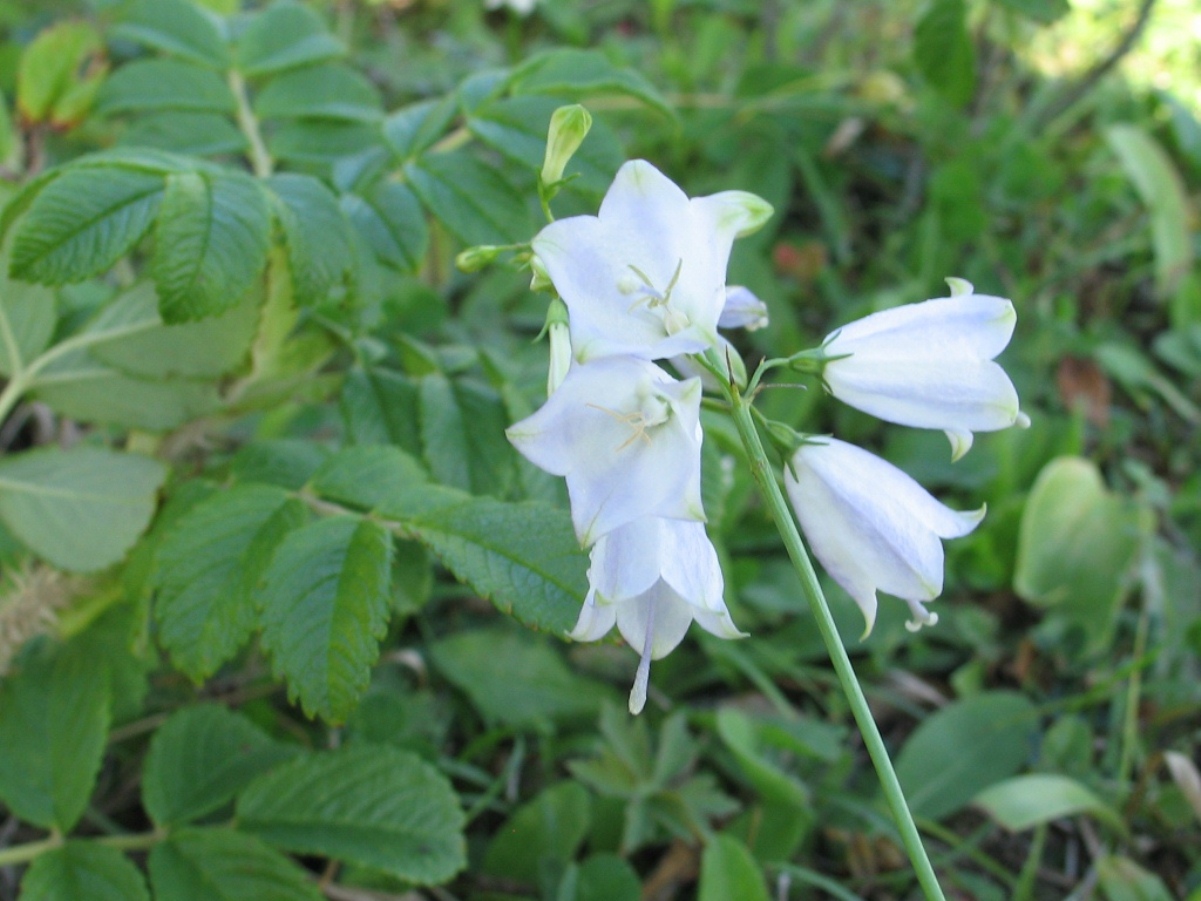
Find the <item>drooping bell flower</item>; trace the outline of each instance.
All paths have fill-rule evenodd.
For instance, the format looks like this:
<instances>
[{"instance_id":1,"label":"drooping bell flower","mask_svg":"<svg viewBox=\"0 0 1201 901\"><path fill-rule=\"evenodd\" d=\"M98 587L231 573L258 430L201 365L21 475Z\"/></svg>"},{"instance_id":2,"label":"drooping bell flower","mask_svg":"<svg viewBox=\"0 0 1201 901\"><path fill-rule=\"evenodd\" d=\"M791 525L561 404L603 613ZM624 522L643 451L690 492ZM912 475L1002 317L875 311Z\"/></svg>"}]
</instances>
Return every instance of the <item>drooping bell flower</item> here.
<instances>
[{"instance_id":1,"label":"drooping bell flower","mask_svg":"<svg viewBox=\"0 0 1201 901\"><path fill-rule=\"evenodd\" d=\"M510 441L526 458L543 470L566 478L573 523L582 546L591 546L598 538L627 523L649 516L704 521L700 484L700 452L702 432L699 420L701 385L698 379L678 381L650 362L628 357L607 357L572 367L542 408L505 431Z\"/></svg>"},{"instance_id":2,"label":"drooping bell flower","mask_svg":"<svg viewBox=\"0 0 1201 901\"><path fill-rule=\"evenodd\" d=\"M871 632L876 616L878 590L906 600L914 617L908 624L913 631L938 619L923 606L942 592L944 556L941 540L968 535L983 518L986 508L964 513L947 508L899 468L854 445L827 437L801 445L785 468L785 487L803 532L816 558L833 578L858 603L866 619L865 635Z\"/></svg>"},{"instance_id":3,"label":"drooping bell flower","mask_svg":"<svg viewBox=\"0 0 1201 901\"><path fill-rule=\"evenodd\" d=\"M821 372L825 385L836 398L883 420L909 426L944 430L952 444L953 459L958 459L972 447L973 433L1027 424L1012 382L994 359L1010 341L1016 320L1013 304L1007 299L974 293L971 284L959 279L949 279L953 296L881 311L844 326L826 339L822 351L828 359Z\"/></svg>"},{"instance_id":4,"label":"drooping bell flower","mask_svg":"<svg viewBox=\"0 0 1201 901\"><path fill-rule=\"evenodd\" d=\"M582 363L605 356L630 355L650 360L703 351L716 343L718 321L726 300L726 267L734 239L758 229L772 213L771 206L753 194L735 190L692 199L647 161L633 160L621 166L596 215L571 217L548 224L531 242L534 253L570 311L571 340L576 359Z\"/></svg>"},{"instance_id":5,"label":"drooping bell flower","mask_svg":"<svg viewBox=\"0 0 1201 901\"><path fill-rule=\"evenodd\" d=\"M638 714L645 704L651 660L663 658L677 646L694 620L710 633L728 639L746 636L733 623L723 601L724 582L718 558L702 523L650 517L628 523L602 536L590 552L589 591L571 637L582 642L600 639L616 625L627 643L642 655L628 703L631 713Z\"/></svg>"}]
</instances>

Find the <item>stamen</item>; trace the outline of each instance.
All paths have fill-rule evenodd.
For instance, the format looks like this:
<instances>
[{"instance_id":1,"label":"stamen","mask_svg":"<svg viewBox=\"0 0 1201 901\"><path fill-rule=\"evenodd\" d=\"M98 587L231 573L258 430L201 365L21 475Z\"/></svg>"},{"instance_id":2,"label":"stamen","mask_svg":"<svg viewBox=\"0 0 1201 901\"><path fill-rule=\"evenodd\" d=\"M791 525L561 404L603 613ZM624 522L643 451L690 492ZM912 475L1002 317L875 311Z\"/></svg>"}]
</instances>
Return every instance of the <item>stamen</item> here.
<instances>
[{"instance_id":1,"label":"stamen","mask_svg":"<svg viewBox=\"0 0 1201 901\"><path fill-rule=\"evenodd\" d=\"M631 426L634 430L630 438L616 448L615 452L622 451L635 441L642 438L649 446L651 439L647 432L648 428L660 424L666 420L665 416L655 419L650 419L642 410L623 413L592 403L586 403L585 406L604 412L620 423Z\"/></svg>"},{"instance_id":2,"label":"stamen","mask_svg":"<svg viewBox=\"0 0 1201 901\"><path fill-rule=\"evenodd\" d=\"M645 636L641 656L629 697L628 708L632 715L639 715L645 706L648 690L651 659L653 645L655 604L651 601L649 605Z\"/></svg>"}]
</instances>

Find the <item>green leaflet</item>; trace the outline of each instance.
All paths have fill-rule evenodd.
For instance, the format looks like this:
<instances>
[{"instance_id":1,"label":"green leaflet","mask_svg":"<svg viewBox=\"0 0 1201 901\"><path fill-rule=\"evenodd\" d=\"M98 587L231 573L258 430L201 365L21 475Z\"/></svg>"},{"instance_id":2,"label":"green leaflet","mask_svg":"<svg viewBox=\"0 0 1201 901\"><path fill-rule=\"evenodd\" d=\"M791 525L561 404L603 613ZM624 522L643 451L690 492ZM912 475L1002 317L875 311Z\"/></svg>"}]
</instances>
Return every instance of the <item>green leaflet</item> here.
<instances>
[{"instance_id":1,"label":"green leaflet","mask_svg":"<svg viewBox=\"0 0 1201 901\"><path fill-rule=\"evenodd\" d=\"M965 104L973 95L975 86L975 50L966 29L966 9L964 0L933 0L916 26L914 36L914 58L919 70L930 85L952 103L958 106Z\"/></svg>"},{"instance_id":2,"label":"green leaflet","mask_svg":"<svg viewBox=\"0 0 1201 901\"><path fill-rule=\"evenodd\" d=\"M238 826L283 849L302 854L318 854L380 870L417 884L443 883L465 866L464 820L457 797L445 776L413 754L385 746L362 745L304 757L276 769L256 781L239 798L237 809Z\"/></svg>"},{"instance_id":3,"label":"green leaflet","mask_svg":"<svg viewBox=\"0 0 1201 901\"><path fill-rule=\"evenodd\" d=\"M321 62L345 54L345 48L339 40L330 35L320 17L308 7L292 0L285 0L274 4L252 19L240 38L237 47L238 68L249 77L264 76L292 68Z\"/></svg>"},{"instance_id":4,"label":"green leaflet","mask_svg":"<svg viewBox=\"0 0 1201 901\"><path fill-rule=\"evenodd\" d=\"M185 0L141 0L133 6L125 20L114 28L114 36L137 42L170 55L217 69L225 69L229 63L229 51L214 20L194 4Z\"/></svg>"},{"instance_id":5,"label":"green leaflet","mask_svg":"<svg viewBox=\"0 0 1201 901\"><path fill-rule=\"evenodd\" d=\"M281 224L288 253L288 263L297 304L303 306L318 303L324 300L332 287L345 281L354 271L353 240L348 220L332 192L320 181L309 176L290 174L272 176L267 183L276 217Z\"/></svg>"},{"instance_id":6,"label":"green leaflet","mask_svg":"<svg viewBox=\"0 0 1201 901\"><path fill-rule=\"evenodd\" d=\"M319 715L330 722L343 722L354 708L369 679L371 665L375 662L390 610L391 535L373 521L335 516L292 531L282 540L262 578L258 594L265 649L270 653L275 672L287 680L290 696L298 700L308 716Z\"/></svg>"},{"instance_id":7,"label":"green leaflet","mask_svg":"<svg viewBox=\"0 0 1201 901\"><path fill-rule=\"evenodd\" d=\"M93 842L70 841L63 846L34 859L21 884L21 901L149 901L150 897L141 873L133 863L120 851Z\"/></svg>"},{"instance_id":8,"label":"green leaflet","mask_svg":"<svg viewBox=\"0 0 1201 901\"><path fill-rule=\"evenodd\" d=\"M161 639L176 666L197 682L209 677L249 639L257 624L254 594L257 583L276 545L289 531L304 524L305 508L277 488L250 483L217 493L193 508L168 532L158 550L156 560L158 591L154 608Z\"/></svg>"},{"instance_id":9,"label":"green leaflet","mask_svg":"<svg viewBox=\"0 0 1201 901\"><path fill-rule=\"evenodd\" d=\"M208 68L170 59L149 59L131 62L118 69L104 84L97 97L98 111L107 114L169 110L233 114L236 109L236 100L225 81Z\"/></svg>"},{"instance_id":10,"label":"green leaflet","mask_svg":"<svg viewBox=\"0 0 1201 901\"><path fill-rule=\"evenodd\" d=\"M0 731L6 738L0 745L0 797L15 816L39 826L69 832L83 813L92 792L102 758L110 717L109 668L98 664L86 643L69 645L43 648L22 658L20 669L7 677L0 688Z\"/></svg>"},{"instance_id":11,"label":"green leaflet","mask_svg":"<svg viewBox=\"0 0 1201 901\"><path fill-rule=\"evenodd\" d=\"M151 271L160 296L160 311L165 322L175 323L213 316L236 305L266 265L271 236L271 217L266 195L259 182L243 174L186 172L168 176L156 231L156 246Z\"/></svg>"},{"instance_id":12,"label":"green leaflet","mask_svg":"<svg viewBox=\"0 0 1201 901\"><path fill-rule=\"evenodd\" d=\"M299 866L250 835L227 829L186 829L174 832L168 840L154 847L149 857L148 867L156 901L302 901L322 901L322 894Z\"/></svg>"},{"instance_id":13,"label":"green leaflet","mask_svg":"<svg viewBox=\"0 0 1201 901\"><path fill-rule=\"evenodd\" d=\"M535 230L525 199L500 172L465 151L453 151L424 157L404 167L405 177L428 211L442 221L448 229L467 245L526 242L531 238Z\"/></svg>"},{"instance_id":14,"label":"green leaflet","mask_svg":"<svg viewBox=\"0 0 1201 901\"><path fill-rule=\"evenodd\" d=\"M258 776L294 755L296 748L277 743L244 717L218 705L203 704L185 708L172 715L154 735L146 758L142 787L144 806L156 824L163 826L191 822L223 806Z\"/></svg>"},{"instance_id":15,"label":"green leaflet","mask_svg":"<svg viewBox=\"0 0 1201 901\"><path fill-rule=\"evenodd\" d=\"M164 465L148 457L83 446L65 451L53 448L28 452L0 459L0 518L28 548L62 569L85 572L101 569L120 560L147 526L155 508L157 491L167 474Z\"/></svg>"}]
</instances>

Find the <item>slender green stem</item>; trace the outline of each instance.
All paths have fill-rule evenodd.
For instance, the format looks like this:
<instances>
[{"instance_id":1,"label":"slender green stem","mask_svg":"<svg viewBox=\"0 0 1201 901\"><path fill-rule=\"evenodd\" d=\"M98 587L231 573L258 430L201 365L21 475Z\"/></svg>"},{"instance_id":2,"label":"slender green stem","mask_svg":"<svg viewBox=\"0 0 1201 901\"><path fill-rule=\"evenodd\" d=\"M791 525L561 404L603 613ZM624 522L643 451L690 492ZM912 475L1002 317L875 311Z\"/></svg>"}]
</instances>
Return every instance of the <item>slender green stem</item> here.
<instances>
[{"instance_id":1,"label":"slender green stem","mask_svg":"<svg viewBox=\"0 0 1201 901\"><path fill-rule=\"evenodd\" d=\"M750 402L732 386L726 386L727 395L731 404L734 422L750 459L752 473L762 493L804 587L807 600L880 781L904 846L928 901L946 901L905 799L890 758L837 629L817 576L771 466L752 418Z\"/></svg>"},{"instance_id":2,"label":"slender green stem","mask_svg":"<svg viewBox=\"0 0 1201 901\"><path fill-rule=\"evenodd\" d=\"M0 867L4 867L24 863L34 859L42 854L62 846L63 842L63 836L53 833L48 837L41 840L0 849Z\"/></svg>"},{"instance_id":3,"label":"slender green stem","mask_svg":"<svg viewBox=\"0 0 1201 901\"><path fill-rule=\"evenodd\" d=\"M245 81L241 73L235 69L231 69L228 74L228 83L237 103L236 117L239 126L249 145L249 154L254 174L262 179L272 175L274 163L263 140L258 122L249 102Z\"/></svg>"}]
</instances>

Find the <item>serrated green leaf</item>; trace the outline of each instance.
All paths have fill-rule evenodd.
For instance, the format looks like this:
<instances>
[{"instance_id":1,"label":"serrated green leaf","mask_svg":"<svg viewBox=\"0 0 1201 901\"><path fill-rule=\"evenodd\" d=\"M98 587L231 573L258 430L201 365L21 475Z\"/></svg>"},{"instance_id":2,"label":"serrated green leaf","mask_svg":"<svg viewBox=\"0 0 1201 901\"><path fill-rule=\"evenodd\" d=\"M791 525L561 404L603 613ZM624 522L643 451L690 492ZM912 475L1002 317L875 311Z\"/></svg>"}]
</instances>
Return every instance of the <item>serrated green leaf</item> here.
<instances>
[{"instance_id":1,"label":"serrated green leaf","mask_svg":"<svg viewBox=\"0 0 1201 901\"><path fill-rule=\"evenodd\" d=\"M32 551L62 569L85 572L101 569L119 561L148 525L156 504L156 494L167 473L164 465L147 457L82 446L63 451L56 448L32 451L0 459L0 519Z\"/></svg>"},{"instance_id":2,"label":"serrated green leaf","mask_svg":"<svg viewBox=\"0 0 1201 901\"><path fill-rule=\"evenodd\" d=\"M0 341L0 374L11 377L15 370L26 366L45 349L49 342L57 322L56 299L54 291L45 287L9 279L0 271L0 313L6 321L5 338Z\"/></svg>"},{"instance_id":3,"label":"serrated green leaf","mask_svg":"<svg viewBox=\"0 0 1201 901\"><path fill-rule=\"evenodd\" d=\"M182 61L167 59L135 60L121 67L104 82L97 99L98 111L109 115L129 112L173 110L233 114L236 109L236 101L227 84L210 69Z\"/></svg>"},{"instance_id":4,"label":"serrated green leaf","mask_svg":"<svg viewBox=\"0 0 1201 901\"><path fill-rule=\"evenodd\" d=\"M295 67L310 65L343 55L346 51L341 42L330 34L319 16L306 6L291 0L280 0L254 18L241 36L237 46L238 67L248 76L258 77Z\"/></svg>"},{"instance_id":5,"label":"serrated green leaf","mask_svg":"<svg viewBox=\"0 0 1201 901\"><path fill-rule=\"evenodd\" d=\"M21 901L151 901L141 872L121 851L92 842L70 840L62 847L41 855L34 860L21 883Z\"/></svg>"},{"instance_id":6,"label":"serrated green leaf","mask_svg":"<svg viewBox=\"0 0 1201 901\"><path fill-rule=\"evenodd\" d=\"M23 280L52 284L78 281L107 269L129 250L148 230L163 194L163 179L158 175L111 166L84 166L74 165L49 182L33 199L15 234L10 269L13 276Z\"/></svg>"},{"instance_id":7,"label":"serrated green leaf","mask_svg":"<svg viewBox=\"0 0 1201 901\"><path fill-rule=\"evenodd\" d=\"M156 901L298 901L322 901L322 894L301 868L254 837L228 829L193 829L175 831L168 840L155 846L149 855L148 867Z\"/></svg>"},{"instance_id":8,"label":"serrated green leaf","mask_svg":"<svg viewBox=\"0 0 1201 901\"><path fill-rule=\"evenodd\" d=\"M719 834L706 844L702 857L698 896L698 901L726 901L737 898L741 901L769 901L764 875L748 848L740 841L731 835Z\"/></svg>"},{"instance_id":9,"label":"serrated green leaf","mask_svg":"<svg viewBox=\"0 0 1201 901\"><path fill-rule=\"evenodd\" d=\"M84 169L117 167L125 170L165 176L173 173L191 171L204 165L181 155L152 148L138 147L122 147L118 146L82 156L72 161L71 166L75 169ZM205 171L214 171L210 165Z\"/></svg>"},{"instance_id":10,"label":"serrated green leaf","mask_svg":"<svg viewBox=\"0 0 1201 901\"><path fill-rule=\"evenodd\" d=\"M307 119L303 120L283 120L268 138L269 149L276 158L313 166L329 166L341 159L355 156L380 143L380 135L378 126L355 122L332 120Z\"/></svg>"},{"instance_id":11,"label":"serrated green leaf","mask_svg":"<svg viewBox=\"0 0 1201 901\"><path fill-rule=\"evenodd\" d=\"M335 516L298 529L284 537L263 577L258 596L261 613L263 647L270 653L275 671L287 681L290 697L298 698L307 715L342 723L354 708L369 680L370 668L378 656L378 644L385 631L390 605L391 535L375 522Z\"/></svg>"},{"instance_id":12,"label":"serrated green leaf","mask_svg":"<svg viewBox=\"0 0 1201 901\"><path fill-rule=\"evenodd\" d=\"M113 29L113 36L129 40L174 56L217 69L225 69L229 63L229 50L215 21L197 6L185 0L141 0L133 6L125 20Z\"/></svg>"},{"instance_id":13,"label":"serrated green leaf","mask_svg":"<svg viewBox=\"0 0 1201 901\"><path fill-rule=\"evenodd\" d=\"M299 118L322 118L361 122L377 122L382 116L382 105L378 92L366 78L350 67L340 64L328 64L293 70L272 79L256 98L254 106L256 114L262 119Z\"/></svg>"},{"instance_id":14,"label":"serrated green leaf","mask_svg":"<svg viewBox=\"0 0 1201 901\"><path fill-rule=\"evenodd\" d=\"M245 136L225 115L168 111L139 116L121 135L120 144L132 146L145 146L183 154L198 156L230 155L243 152L249 147Z\"/></svg>"},{"instance_id":15,"label":"serrated green leaf","mask_svg":"<svg viewBox=\"0 0 1201 901\"><path fill-rule=\"evenodd\" d=\"M415 755L389 747L360 745L332 752L317 754L286 764L256 781L239 797L237 811L239 826L278 847L297 853L322 855L376 869L417 884L437 884L446 881L465 866L464 819L455 793L443 775Z\"/></svg>"},{"instance_id":16,"label":"serrated green leaf","mask_svg":"<svg viewBox=\"0 0 1201 901\"><path fill-rule=\"evenodd\" d=\"M45 404L62 416L82 422L162 432L214 412L223 404L214 382L189 379L158 380L134 377L102 364L85 352L60 361L53 372L43 370L28 397Z\"/></svg>"},{"instance_id":17,"label":"serrated green leaf","mask_svg":"<svg viewBox=\"0 0 1201 901\"><path fill-rule=\"evenodd\" d=\"M593 96L620 95L632 97L652 107L669 117L674 117L674 110L657 89L636 70L619 68L613 65L601 51L565 48L547 51L531 58L515 70L508 81L513 94L546 94L565 97L575 100Z\"/></svg>"},{"instance_id":18,"label":"serrated green leaf","mask_svg":"<svg viewBox=\"0 0 1201 901\"><path fill-rule=\"evenodd\" d=\"M966 805L982 790L1016 773L1030 756L1032 734L1037 727L1036 710L1028 699L1015 693L998 691L976 695L950 704L923 720L906 742L896 760L896 773L914 815L938 819L954 812Z\"/></svg>"},{"instance_id":19,"label":"serrated green leaf","mask_svg":"<svg viewBox=\"0 0 1201 901\"><path fill-rule=\"evenodd\" d=\"M975 88L975 51L966 27L966 6L964 0L933 0L915 27L914 38L914 58L919 70L930 85L955 105L964 105L973 96Z\"/></svg>"},{"instance_id":20,"label":"serrated green leaf","mask_svg":"<svg viewBox=\"0 0 1201 901\"><path fill-rule=\"evenodd\" d=\"M145 763L142 783L143 805L157 826L174 826L193 821L221 808L260 775L293 756L298 749L277 743L246 718L219 705L203 704L178 710L158 730L151 741Z\"/></svg>"},{"instance_id":21,"label":"serrated green leaf","mask_svg":"<svg viewBox=\"0 0 1201 901\"><path fill-rule=\"evenodd\" d=\"M41 648L39 653L24 655L20 669L8 675L0 686L0 731L6 738L0 745L0 797L15 816L38 826L70 832L85 810L101 763L110 719L109 669L84 652L83 644Z\"/></svg>"},{"instance_id":22,"label":"serrated green leaf","mask_svg":"<svg viewBox=\"0 0 1201 901\"><path fill-rule=\"evenodd\" d=\"M331 454L325 447L310 440L282 438L256 441L249 444L237 453L230 464L230 474L240 482L259 482L292 490L299 490L329 458Z\"/></svg>"},{"instance_id":23,"label":"serrated green leaf","mask_svg":"<svg viewBox=\"0 0 1201 901\"><path fill-rule=\"evenodd\" d=\"M444 504L440 509L408 519L418 539L436 553L445 566L480 595L527 625L560 634L573 628L586 590L587 557L577 544L566 510L535 502L507 503L487 498L465 498L461 504ZM395 509L390 499L381 498L378 511L405 520L403 509Z\"/></svg>"},{"instance_id":24,"label":"serrated green leaf","mask_svg":"<svg viewBox=\"0 0 1201 901\"><path fill-rule=\"evenodd\" d=\"M315 178L301 175L285 174L273 176L267 184L272 194L276 218L281 224L288 252L288 260L296 303L302 306L314 304L324 300L332 287L345 281L354 271L354 256L349 222L333 193Z\"/></svg>"},{"instance_id":25,"label":"serrated green leaf","mask_svg":"<svg viewBox=\"0 0 1201 901\"><path fill-rule=\"evenodd\" d=\"M290 502L282 489L258 485L241 485L216 494L196 506L167 533L156 554L157 578L155 613L161 639L176 667L198 682L210 676L248 640L258 623L252 592L273 550L286 533L304 523L304 510L298 501Z\"/></svg>"},{"instance_id":26,"label":"serrated green leaf","mask_svg":"<svg viewBox=\"0 0 1201 901\"><path fill-rule=\"evenodd\" d=\"M236 306L222 314L199 322L176 325L163 325L158 311L159 299L152 283L144 282L117 298L109 308L123 303L131 308L130 315L137 315L148 326L129 335L115 337L92 347L91 352L95 358L129 375L157 378L178 376L194 378L214 378L231 372L246 364L257 327L262 298L261 292L249 291Z\"/></svg>"},{"instance_id":27,"label":"serrated green leaf","mask_svg":"<svg viewBox=\"0 0 1201 901\"><path fill-rule=\"evenodd\" d=\"M407 162L435 143L445 132L455 117L457 108L452 95L438 100L429 100L403 107L391 114L385 119L382 130L384 140L400 162Z\"/></svg>"},{"instance_id":28,"label":"serrated green leaf","mask_svg":"<svg viewBox=\"0 0 1201 901\"><path fill-rule=\"evenodd\" d=\"M271 233L270 211L264 190L252 177L227 173L215 176L194 172L168 176L157 227L152 274L159 292L161 316L170 324L213 316L237 304L266 266Z\"/></svg>"},{"instance_id":29,"label":"serrated green leaf","mask_svg":"<svg viewBox=\"0 0 1201 901\"><path fill-rule=\"evenodd\" d=\"M424 213L416 196L407 186L393 182L381 182L371 188L365 195L347 194L342 197L342 207L352 224L367 244L378 261L387 266L402 272L416 272L423 263L428 248L428 227Z\"/></svg>"},{"instance_id":30,"label":"serrated green leaf","mask_svg":"<svg viewBox=\"0 0 1201 901\"><path fill-rule=\"evenodd\" d=\"M431 656L438 671L449 681L466 694L486 721L518 727L549 727L561 719L592 719L598 714L602 700L609 697L607 687L574 673L548 640L525 631L491 629L459 633L430 645Z\"/></svg>"},{"instance_id":31,"label":"serrated green leaf","mask_svg":"<svg viewBox=\"0 0 1201 901\"><path fill-rule=\"evenodd\" d=\"M417 388L405 374L377 368L355 368L350 371L345 380L340 400L340 407L349 438L356 444L395 444L411 455L421 455L421 445L418 427Z\"/></svg>"},{"instance_id":32,"label":"serrated green leaf","mask_svg":"<svg viewBox=\"0 0 1201 901\"><path fill-rule=\"evenodd\" d=\"M517 456L503 434L509 420L503 404L495 392L483 385L460 379L452 380L440 373L431 373L418 380L419 421L424 461L437 481L473 494L503 495L515 479Z\"/></svg>"},{"instance_id":33,"label":"serrated green leaf","mask_svg":"<svg viewBox=\"0 0 1201 901\"><path fill-rule=\"evenodd\" d=\"M338 453L331 458L314 473L309 483L311 489L323 498L369 511L377 505L381 497L397 497L428 483L428 475L417 460L397 447L375 445L349 448Z\"/></svg>"},{"instance_id":34,"label":"serrated green leaf","mask_svg":"<svg viewBox=\"0 0 1201 901\"><path fill-rule=\"evenodd\" d=\"M429 212L443 222L447 228L468 245L484 244L517 243L528 241L535 231L526 201L502 174L465 151L452 152L428 156L405 166L404 171L409 183Z\"/></svg>"},{"instance_id":35,"label":"serrated green leaf","mask_svg":"<svg viewBox=\"0 0 1201 901\"><path fill-rule=\"evenodd\" d=\"M17 78L17 105L23 117L30 122L41 122L51 119L57 119L56 110L80 83L80 74L88 57L102 50L102 41L94 26L84 20L58 22L43 30L21 53Z\"/></svg>"},{"instance_id":36,"label":"serrated green leaf","mask_svg":"<svg viewBox=\"0 0 1201 901\"><path fill-rule=\"evenodd\" d=\"M591 798L584 787L574 782L560 782L543 791L539 795L516 810L495 834L484 857L482 873L536 886L545 872L559 872L573 860L588 833L591 817Z\"/></svg>"}]
</instances>

